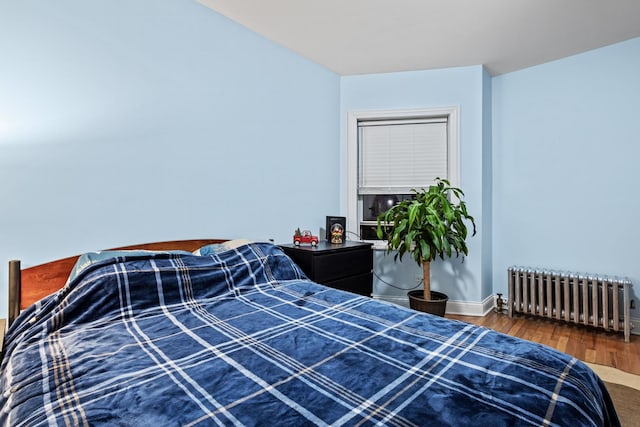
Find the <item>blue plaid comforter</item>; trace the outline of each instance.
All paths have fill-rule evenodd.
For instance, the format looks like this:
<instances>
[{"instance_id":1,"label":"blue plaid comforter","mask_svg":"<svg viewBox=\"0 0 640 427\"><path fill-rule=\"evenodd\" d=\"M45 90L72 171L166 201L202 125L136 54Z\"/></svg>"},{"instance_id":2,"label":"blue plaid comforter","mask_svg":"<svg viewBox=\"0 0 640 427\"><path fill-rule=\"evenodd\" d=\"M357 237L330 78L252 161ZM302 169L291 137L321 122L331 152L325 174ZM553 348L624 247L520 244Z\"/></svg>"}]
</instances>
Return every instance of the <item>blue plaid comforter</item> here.
<instances>
[{"instance_id":1,"label":"blue plaid comforter","mask_svg":"<svg viewBox=\"0 0 640 427\"><path fill-rule=\"evenodd\" d=\"M306 425L372 425L409 426L418 425L493 426L538 425L597 426L619 424L608 395L600 380L584 363L551 349L460 322L435 317L308 282L297 266L276 245L249 244L211 256L198 256L170 254L112 258L87 269L61 291L26 310L11 327L6 339L0 386L0 425L24 426L47 425L189 426L229 425L301 426Z\"/></svg>"}]
</instances>

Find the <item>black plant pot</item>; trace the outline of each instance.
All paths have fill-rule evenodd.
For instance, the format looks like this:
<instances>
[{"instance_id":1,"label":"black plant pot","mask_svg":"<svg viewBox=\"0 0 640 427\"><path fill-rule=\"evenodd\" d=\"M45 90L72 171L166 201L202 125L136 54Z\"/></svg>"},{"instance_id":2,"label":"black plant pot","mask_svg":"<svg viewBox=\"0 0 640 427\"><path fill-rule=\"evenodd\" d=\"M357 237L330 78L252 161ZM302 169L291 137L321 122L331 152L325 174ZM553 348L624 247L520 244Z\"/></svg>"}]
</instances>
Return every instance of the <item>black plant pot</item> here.
<instances>
[{"instance_id":1,"label":"black plant pot","mask_svg":"<svg viewBox=\"0 0 640 427\"><path fill-rule=\"evenodd\" d=\"M448 300L448 295L435 291L431 291L431 300L425 300L423 290L416 290L408 292L410 307L415 310L432 314L444 317L446 310L446 304Z\"/></svg>"}]
</instances>

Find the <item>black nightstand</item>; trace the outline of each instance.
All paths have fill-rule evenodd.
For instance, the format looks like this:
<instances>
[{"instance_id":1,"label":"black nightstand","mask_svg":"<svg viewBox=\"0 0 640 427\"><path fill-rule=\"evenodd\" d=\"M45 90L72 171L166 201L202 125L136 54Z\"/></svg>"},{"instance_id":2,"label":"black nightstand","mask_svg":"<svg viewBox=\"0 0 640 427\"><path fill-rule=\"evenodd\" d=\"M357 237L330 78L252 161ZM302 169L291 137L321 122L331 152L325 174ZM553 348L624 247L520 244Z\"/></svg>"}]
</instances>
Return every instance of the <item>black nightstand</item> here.
<instances>
[{"instance_id":1,"label":"black nightstand","mask_svg":"<svg viewBox=\"0 0 640 427\"><path fill-rule=\"evenodd\" d=\"M306 245L296 246L292 244L280 245L284 251L304 272L311 280L331 287L356 293L370 297L372 293L373 252L371 243L348 241L342 244L333 244L321 240L316 247Z\"/></svg>"}]
</instances>

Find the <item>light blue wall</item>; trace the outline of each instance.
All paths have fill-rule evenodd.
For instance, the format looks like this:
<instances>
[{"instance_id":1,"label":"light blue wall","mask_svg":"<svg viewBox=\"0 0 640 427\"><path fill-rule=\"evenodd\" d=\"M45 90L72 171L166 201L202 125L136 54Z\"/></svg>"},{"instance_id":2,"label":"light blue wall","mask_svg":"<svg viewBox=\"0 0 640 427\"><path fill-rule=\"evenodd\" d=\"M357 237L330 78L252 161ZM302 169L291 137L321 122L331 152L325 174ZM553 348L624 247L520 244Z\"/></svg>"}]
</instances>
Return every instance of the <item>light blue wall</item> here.
<instances>
[{"instance_id":1,"label":"light blue wall","mask_svg":"<svg viewBox=\"0 0 640 427\"><path fill-rule=\"evenodd\" d=\"M214 237L272 238L287 242L294 227L320 227L326 214L346 213L346 118L349 111L383 110L456 106L460 108L461 184L480 233L469 241L470 255L463 264L458 261L434 265L434 288L447 291L455 301L478 302L495 292L506 292L506 268L513 263L627 276L640 284L635 213L640 210L640 198L637 194L640 121L640 38L492 79L481 66L428 71L340 77L264 39L192 1L168 0L152 4L141 0L82 1L0 0L0 201L0 317L6 313L6 259L21 258L27 266L73 253L130 243L179 238ZM379 252L376 256L377 274L401 287L413 287L421 271L411 261L400 267ZM463 278L453 290L446 285L456 273ZM405 294L377 282L381 292Z\"/></svg>"},{"instance_id":2,"label":"light blue wall","mask_svg":"<svg viewBox=\"0 0 640 427\"><path fill-rule=\"evenodd\" d=\"M640 295L640 263L638 215L640 211L640 166L640 37L632 40L557 61L504 75L493 79L493 216L494 278L496 291L506 292L506 270L509 265L526 265L573 271L628 276L636 283L635 295ZM639 317L636 310L632 317Z\"/></svg>"},{"instance_id":3,"label":"light blue wall","mask_svg":"<svg viewBox=\"0 0 640 427\"><path fill-rule=\"evenodd\" d=\"M461 187L465 193L468 206L478 225L478 234L469 240L469 256L463 260L437 261L432 265L432 281L434 289L445 291L453 301L480 302L491 292L490 264L484 261L483 248L490 248L490 235L486 234L484 227L488 227L484 217L489 216L491 207L482 182L489 180L487 191L490 191L490 172L483 163L490 143L490 131L486 131L490 124L483 112L486 97L490 97L490 82L482 66L473 66L451 69L343 77L341 84L341 143L342 187L341 199L342 213L346 215L347 205L346 189L347 175L346 153L347 141L346 123L349 112L448 107L454 106L459 108L460 127ZM406 296L406 289L415 286L417 282L416 278L422 275L421 270L409 256L401 265L394 264L392 255L385 256L383 251L375 254L374 269L379 278L374 281L374 293L389 297ZM401 289L391 287L383 282L391 283ZM490 257L490 250L486 256Z\"/></svg>"},{"instance_id":4,"label":"light blue wall","mask_svg":"<svg viewBox=\"0 0 640 427\"><path fill-rule=\"evenodd\" d=\"M0 1L0 243L0 318L6 315L6 260L19 257L26 266L79 252L140 242L203 237L245 237L289 242L294 228L323 225L325 215L338 212L339 164L339 76L239 26L193 1L84 0L4 0Z\"/></svg>"}]
</instances>

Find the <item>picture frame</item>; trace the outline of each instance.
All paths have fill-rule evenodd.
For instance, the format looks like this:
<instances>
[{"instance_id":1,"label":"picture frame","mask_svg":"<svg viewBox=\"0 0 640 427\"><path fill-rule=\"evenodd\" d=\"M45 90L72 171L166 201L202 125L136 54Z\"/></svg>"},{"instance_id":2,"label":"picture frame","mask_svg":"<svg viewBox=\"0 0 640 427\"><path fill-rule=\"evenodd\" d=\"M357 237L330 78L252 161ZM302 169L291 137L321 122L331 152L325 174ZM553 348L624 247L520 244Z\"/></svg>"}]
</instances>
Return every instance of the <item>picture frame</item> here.
<instances>
[{"instance_id":1,"label":"picture frame","mask_svg":"<svg viewBox=\"0 0 640 427\"><path fill-rule=\"evenodd\" d=\"M329 243L336 244L342 244L346 239L346 217L338 216L326 216L326 239Z\"/></svg>"}]
</instances>

